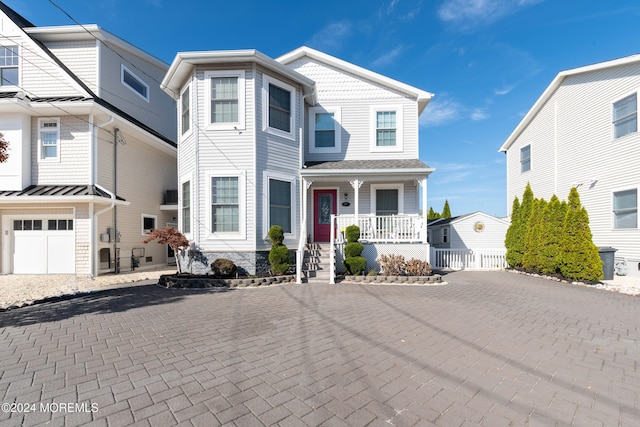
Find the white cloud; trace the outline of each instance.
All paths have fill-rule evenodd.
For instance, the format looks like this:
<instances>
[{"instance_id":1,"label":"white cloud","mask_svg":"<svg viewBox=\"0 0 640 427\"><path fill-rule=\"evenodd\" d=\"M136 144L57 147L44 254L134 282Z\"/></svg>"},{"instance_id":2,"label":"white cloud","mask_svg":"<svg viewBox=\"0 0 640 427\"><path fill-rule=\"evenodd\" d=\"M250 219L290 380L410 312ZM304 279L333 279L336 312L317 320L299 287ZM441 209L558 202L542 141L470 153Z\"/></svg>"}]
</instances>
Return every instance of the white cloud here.
<instances>
[{"instance_id":1,"label":"white cloud","mask_svg":"<svg viewBox=\"0 0 640 427\"><path fill-rule=\"evenodd\" d=\"M470 116L471 120L476 121L481 121L486 119L489 118L489 114L482 108L477 108L472 111Z\"/></svg>"},{"instance_id":2,"label":"white cloud","mask_svg":"<svg viewBox=\"0 0 640 427\"><path fill-rule=\"evenodd\" d=\"M455 101L447 100L440 101L436 100L429 104L425 111L420 118L420 125L425 126L434 127L449 123L459 118L463 113L465 109L462 105Z\"/></svg>"},{"instance_id":3,"label":"white cloud","mask_svg":"<svg viewBox=\"0 0 640 427\"><path fill-rule=\"evenodd\" d=\"M401 45L388 52L380 56L372 62L372 66L377 67L388 65L393 63L398 56L406 49Z\"/></svg>"},{"instance_id":4,"label":"white cloud","mask_svg":"<svg viewBox=\"0 0 640 427\"><path fill-rule=\"evenodd\" d=\"M512 14L525 7L539 3L545 0L446 0L442 5L438 11L438 15L441 20L457 27L462 30L470 30L481 25L488 25L508 15Z\"/></svg>"},{"instance_id":5,"label":"white cloud","mask_svg":"<svg viewBox=\"0 0 640 427\"><path fill-rule=\"evenodd\" d=\"M319 31L315 33L307 43L310 46L322 51L329 51L339 49L344 41L352 33L352 26L351 22L347 20L342 20L344 21L330 23Z\"/></svg>"},{"instance_id":6,"label":"white cloud","mask_svg":"<svg viewBox=\"0 0 640 427\"><path fill-rule=\"evenodd\" d=\"M514 89L515 85L505 85L498 89L495 89L494 92L497 95L501 96L505 95L509 93Z\"/></svg>"}]
</instances>

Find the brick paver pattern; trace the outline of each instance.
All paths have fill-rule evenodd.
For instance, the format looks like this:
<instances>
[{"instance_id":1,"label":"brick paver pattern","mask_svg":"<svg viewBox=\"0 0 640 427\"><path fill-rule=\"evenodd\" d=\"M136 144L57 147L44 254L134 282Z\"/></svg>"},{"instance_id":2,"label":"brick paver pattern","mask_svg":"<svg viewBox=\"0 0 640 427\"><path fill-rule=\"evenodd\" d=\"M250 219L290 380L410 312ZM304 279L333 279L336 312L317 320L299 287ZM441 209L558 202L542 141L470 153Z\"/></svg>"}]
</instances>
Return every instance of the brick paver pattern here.
<instances>
[{"instance_id":1,"label":"brick paver pattern","mask_svg":"<svg viewBox=\"0 0 640 427\"><path fill-rule=\"evenodd\" d=\"M223 291L163 289L153 285L106 291L0 313L0 395L4 404L0 425L162 425L399 426L526 425L639 426L640 299L582 286L574 286L507 272L459 272L446 275L447 286L284 285L267 288ZM37 404L33 413L16 404Z\"/></svg>"}]
</instances>

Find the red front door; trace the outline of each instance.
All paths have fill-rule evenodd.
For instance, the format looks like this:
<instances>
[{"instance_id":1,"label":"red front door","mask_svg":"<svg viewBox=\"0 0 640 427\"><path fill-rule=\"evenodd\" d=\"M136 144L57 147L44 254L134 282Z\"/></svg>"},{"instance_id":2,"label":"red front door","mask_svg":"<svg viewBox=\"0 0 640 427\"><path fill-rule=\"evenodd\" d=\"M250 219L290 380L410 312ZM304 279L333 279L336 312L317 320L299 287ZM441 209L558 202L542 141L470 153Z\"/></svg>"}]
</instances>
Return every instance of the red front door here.
<instances>
[{"instance_id":1,"label":"red front door","mask_svg":"<svg viewBox=\"0 0 640 427\"><path fill-rule=\"evenodd\" d=\"M331 214L336 214L337 190L314 190L314 242L329 242L331 234Z\"/></svg>"}]
</instances>

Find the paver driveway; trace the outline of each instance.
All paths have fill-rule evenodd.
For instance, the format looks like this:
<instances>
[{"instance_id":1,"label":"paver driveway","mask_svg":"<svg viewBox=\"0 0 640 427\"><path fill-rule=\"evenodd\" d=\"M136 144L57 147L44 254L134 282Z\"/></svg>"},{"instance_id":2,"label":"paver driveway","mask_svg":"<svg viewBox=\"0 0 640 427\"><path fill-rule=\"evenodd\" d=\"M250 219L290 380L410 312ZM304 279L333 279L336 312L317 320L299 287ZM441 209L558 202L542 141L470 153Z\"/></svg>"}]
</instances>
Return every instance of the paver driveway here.
<instances>
[{"instance_id":1,"label":"paver driveway","mask_svg":"<svg viewBox=\"0 0 640 427\"><path fill-rule=\"evenodd\" d=\"M640 344L640 298L503 272L447 274L448 285L430 287L333 285L293 285L222 292L167 290L152 285L115 290L0 313L0 394L4 403L0 423L8 425L89 425L170 425L257 425L308 426L515 425L640 425L638 405Z\"/></svg>"}]
</instances>

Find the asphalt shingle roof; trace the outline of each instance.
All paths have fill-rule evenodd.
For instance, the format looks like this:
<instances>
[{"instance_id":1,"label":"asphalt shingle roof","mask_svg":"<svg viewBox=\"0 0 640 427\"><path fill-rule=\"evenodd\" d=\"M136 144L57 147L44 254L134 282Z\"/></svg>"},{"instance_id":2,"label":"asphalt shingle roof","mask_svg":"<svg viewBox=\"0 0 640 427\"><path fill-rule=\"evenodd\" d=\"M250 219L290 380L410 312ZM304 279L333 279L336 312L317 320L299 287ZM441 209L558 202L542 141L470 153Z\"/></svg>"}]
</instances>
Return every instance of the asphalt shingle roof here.
<instances>
[{"instance_id":1,"label":"asphalt shingle roof","mask_svg":"<svg viewBox=\"0 0 640 427\"><path fill-rule=\"evenodd\" d=\"M349 160L335 161L313 162L306 162L304 166L308 169L321 170L329 170L344 169L344 170L373 169L430 169L429 166L420 160L416 159L384 159L380 160Z\"/></svg>"}]
</instances>

